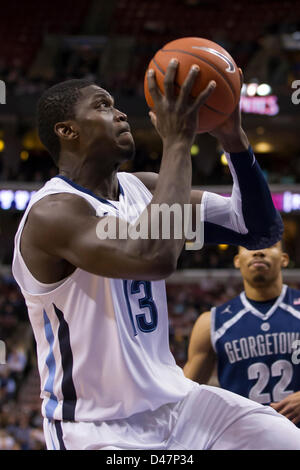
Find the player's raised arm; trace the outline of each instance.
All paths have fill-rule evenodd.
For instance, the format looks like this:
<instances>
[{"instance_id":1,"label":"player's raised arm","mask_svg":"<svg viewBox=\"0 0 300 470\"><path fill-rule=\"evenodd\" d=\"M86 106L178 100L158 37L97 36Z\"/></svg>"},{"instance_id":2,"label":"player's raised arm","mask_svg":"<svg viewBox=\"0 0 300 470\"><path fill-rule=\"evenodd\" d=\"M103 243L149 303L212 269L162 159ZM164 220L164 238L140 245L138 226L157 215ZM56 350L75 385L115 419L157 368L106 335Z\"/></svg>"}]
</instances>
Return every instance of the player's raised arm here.
<instances>
[{"instance_id":1,"label":"player's raised arm","mask_svg":"<svg viewBox=\"0 0 300 470\"><path fill-rule=\"evenodd\" d=\"M230 198L206 191L192 190L190 200L193 206L193 230L196 229L196 222L195 211L199 211L199 205L204 204L204 243L209 244L216 244L223 243L243 246L249 249L265 248L273 245L282 238L283 224L279 213L274 206L268 185L260 167L256 160L246 135L241 124L240 106L238 105L232 115L221 125L210 133L217 138L225 151L233 181L232 193ZM136 174L153 193L159 178L153 173L137 173ZM157 127L156 120L152 119L153 125Z\"/></svg>"},{"instance_id":2,"label":"player's raised arm","mask_svg":"<svg viewBox=\"0 0 300 470\"><path fill-rule=\"evenodd\" d=\"M240 110L236 109L234 114L230 120L218 129L214 131L213 135L218 138L225 152L233 180L233 186L231 198L226 198L206 191L202 197L205 215L205 239L207 243L224 243L242 245L249 249L256 249L269 247L281 239L283 231L283 224L279 212L275 209L267 182L249 144L247 137L240 124Z\"/></svg>"},{"instance_id":3,"label":"player's raised arm","mask_svg":"<svg viewBox=\"0 0 300 470\"><path fill-rule=\"evenodd\" d=\"M188 360L183 369L186 377L199 383L207 383L209 380L212 374L216 358L215 353L212 347L210 336L211 313L209 311L200 315L194 326L191 334L188 352Z\"/></svg>"},{"instance_id":4,"label":"player's raised arm","mask_svg":"<svg viewBox=\"0 0 300 470\"><path fill-rule=\"evenodd\" d=\"M192 191L192 200L194 204L201 202L204 206L204 235L205 243L217 244L224 243L243 246L249 249L265 248L273 245L281 239L283 231L283 223L279 213L274 206L269 188L261 169L255 158L247 137L241 125L241 116L239 104L233 113L224 123L210 133L218 139L225 152L233 180L233 187L231 197L227 198L210 192ZM240 72L242 83L242 72Z\"/></svg>"},{"instance_id":5,"label":"player's raised arm","mask_svg":"<svg viewBox=\"0 0 300 470\"><path fill-rule=\"evenodd\" d=\"M177 68L177 62L172 61L167 70L164 81L165 95L160 92L157 86L154 73L149 72L149 89L154 100L158 131L163 141L163 154L160 172L152 201L145 209L133 226L124 221L125 237L121 236L117 219L111 216L106 218L111 227L115 221L116 232L104 239L100 235L102 221L89 206L88 203L73 195L48 196L32 207L28 219L29 230L24 229L25 237L29 235L31 243L38 249L56 258L65 260L71 264L92 273L108 277L152 280L165 278L175 270L184 241L184 234L178 240L172 235L168 237L163 236L163 224L158 224L158 238L152 237L151 231L153 224L150 207L154 204L164 204L171 206L175 203L183 209L183 205L189 202L190 198L192 171L190 151L196 132L199 107L204 103L214 88L215 82L210 82L204 91L191 101L190 92L199 71L199 67L192 67L178 96L174 92L174 81ZM147 238L137 238L130 236L134 228L147 221L148 234ZM175 233L171 225L170 234Z\"/></svg>"}]
</instances>

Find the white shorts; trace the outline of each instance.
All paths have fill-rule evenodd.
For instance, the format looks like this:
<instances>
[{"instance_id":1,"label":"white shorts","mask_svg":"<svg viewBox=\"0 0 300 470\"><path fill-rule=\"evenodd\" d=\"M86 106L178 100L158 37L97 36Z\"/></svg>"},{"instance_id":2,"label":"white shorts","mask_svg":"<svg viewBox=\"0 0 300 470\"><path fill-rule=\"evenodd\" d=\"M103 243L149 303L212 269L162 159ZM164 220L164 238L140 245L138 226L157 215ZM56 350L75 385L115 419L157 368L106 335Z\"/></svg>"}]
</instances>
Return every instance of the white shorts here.
<instances>
[{"instance_id":1,"label":"white shorts","mask_svg":"<svg viewBox=\"0 0 300 470\"><path fill-rule=\"evenodd\" d=\"M44 420L44 432L48 450L112 450L214 450L300 450L300 430L293 423L270 407L261 405L241 396L220 388L195 384L194 389L181 401L175 404L167 404L154 411L149 411L137 414L125 419L102 422L65 422Z\"/></svg>"}]
</instances>

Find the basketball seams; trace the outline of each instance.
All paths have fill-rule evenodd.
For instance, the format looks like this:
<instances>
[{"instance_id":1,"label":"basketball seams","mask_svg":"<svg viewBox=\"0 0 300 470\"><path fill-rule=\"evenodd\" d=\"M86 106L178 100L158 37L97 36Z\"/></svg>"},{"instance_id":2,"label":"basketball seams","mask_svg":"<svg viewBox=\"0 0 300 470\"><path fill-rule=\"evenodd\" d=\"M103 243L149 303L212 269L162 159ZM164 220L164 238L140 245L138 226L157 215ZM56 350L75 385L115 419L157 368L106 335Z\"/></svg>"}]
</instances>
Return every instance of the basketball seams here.
<instances>
[{"instance_id":1,"label":"basketball seams","mask_svg":"<svg viewBox=\"0 0 300 470\"><path fill-rule=\"evenodd\" d=\"M192 56L204 62L208 65L212 67L225 81L228 85L233 95L234 101L236 98L235 93L231 83L227 78L226 75L223 75L223 71L220 71L215 64L212 63L208 60L196 54L182 50L178 49L162 49L158 52L177 52Z\"/></svg>"},{"instance_id":2,"label":"basketball seams","mask_svg":"<svg viewBox=\"0 0 300 470\"><path fill-rule=\"evenodd\" d=\"M221 111L220 111L205 103L204 102L204 106L211 110L212 111L225 116L229 116L229 113L224 113ZM164 76L165 75L165 71L163 71L162 67L158 64L155 58L152 59L154 64L157 68L160 73ZM175 82L175 86L179 88L180 88L180 85Z\"/></svg>"},{"instance_id":3,"label":"basketball seams","mask_svg":"<svg viewBox=\"0 0 300 470\"><path fill-rule=\"evenodd\" d=\"M208 109L217 113L224 116L224 117L229 116L230 116L230 113L225 113L221 111L214 108L206 103L203 104L203 105L208 108Z\"/></svg>"},{"instance_id":4,"label":"basketball seams","mask_svg":"<svg viewBox=\"0 0 300 470\"><path fill-rule=\"evenodd\" d=\"M161 73L164 75L165 75L165 72L162 68L157 62L155 58L155 56L152 60L153 62Z\"/></svg>"}]
</instances>

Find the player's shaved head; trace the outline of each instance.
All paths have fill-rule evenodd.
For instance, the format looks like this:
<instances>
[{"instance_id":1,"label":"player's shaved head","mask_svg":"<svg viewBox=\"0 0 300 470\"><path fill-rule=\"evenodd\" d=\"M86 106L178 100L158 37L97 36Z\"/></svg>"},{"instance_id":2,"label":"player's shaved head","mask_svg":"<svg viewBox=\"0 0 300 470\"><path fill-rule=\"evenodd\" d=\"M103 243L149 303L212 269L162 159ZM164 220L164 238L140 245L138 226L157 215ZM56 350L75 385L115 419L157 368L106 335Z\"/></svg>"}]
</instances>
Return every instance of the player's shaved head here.
<instances>
[{"instance_id":1,"label":"player's shaved head","mask_svg":"<svg viewBox=\"0 0 300 470\"><path fill-rule=\"evenodd\" d=\"M37 113L37 121L38 133L41 141L49 152L56 165L58 165L60 150L60 143L59 138L55 132L54 127L56 123L72 119L75 119L75 106L80 97L80 90L93 84L92 81L84 79L72 79L57 84L48 89L43 93L38 102Z\"/></svg>"}]
</instances>

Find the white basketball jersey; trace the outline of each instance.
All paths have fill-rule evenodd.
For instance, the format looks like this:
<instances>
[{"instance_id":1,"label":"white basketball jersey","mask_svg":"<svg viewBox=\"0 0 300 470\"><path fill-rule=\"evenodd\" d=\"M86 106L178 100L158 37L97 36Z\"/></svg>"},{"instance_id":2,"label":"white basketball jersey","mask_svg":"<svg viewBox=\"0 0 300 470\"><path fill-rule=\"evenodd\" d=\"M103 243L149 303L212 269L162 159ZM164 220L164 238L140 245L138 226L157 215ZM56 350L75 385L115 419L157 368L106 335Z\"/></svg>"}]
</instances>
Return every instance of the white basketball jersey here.
<instances>
[{"instance_id":1,"label":"white basketball jersey","mask_svg":"<svg viewBox=\"0 0 300 470\"><path fill-rule=\"evenodd\" d=\"M78 268L67 278L55 284L44 284L36 280L29 271L20 253L20 237L31 206L44 197L56 193L70 193L83 197L95 210L98 215L110 214L133 223L151 200L152 195L140 180L130 173L117 173L120 191L119 201L110 201L97 197L91 192L60 175L49 180L32 198L20 223L15 239L13 274L24 296L37 345L38 365L41 381L42 415L48 418L69 421L99 421L125 418L142 411L158 409L163 404L177 402L186 396L193 387L193 382L185 378L182 370L177 366L169 348L167 303L164 281L137 281L107 278L90 273Z\"/></svg>"}]
</instances>

